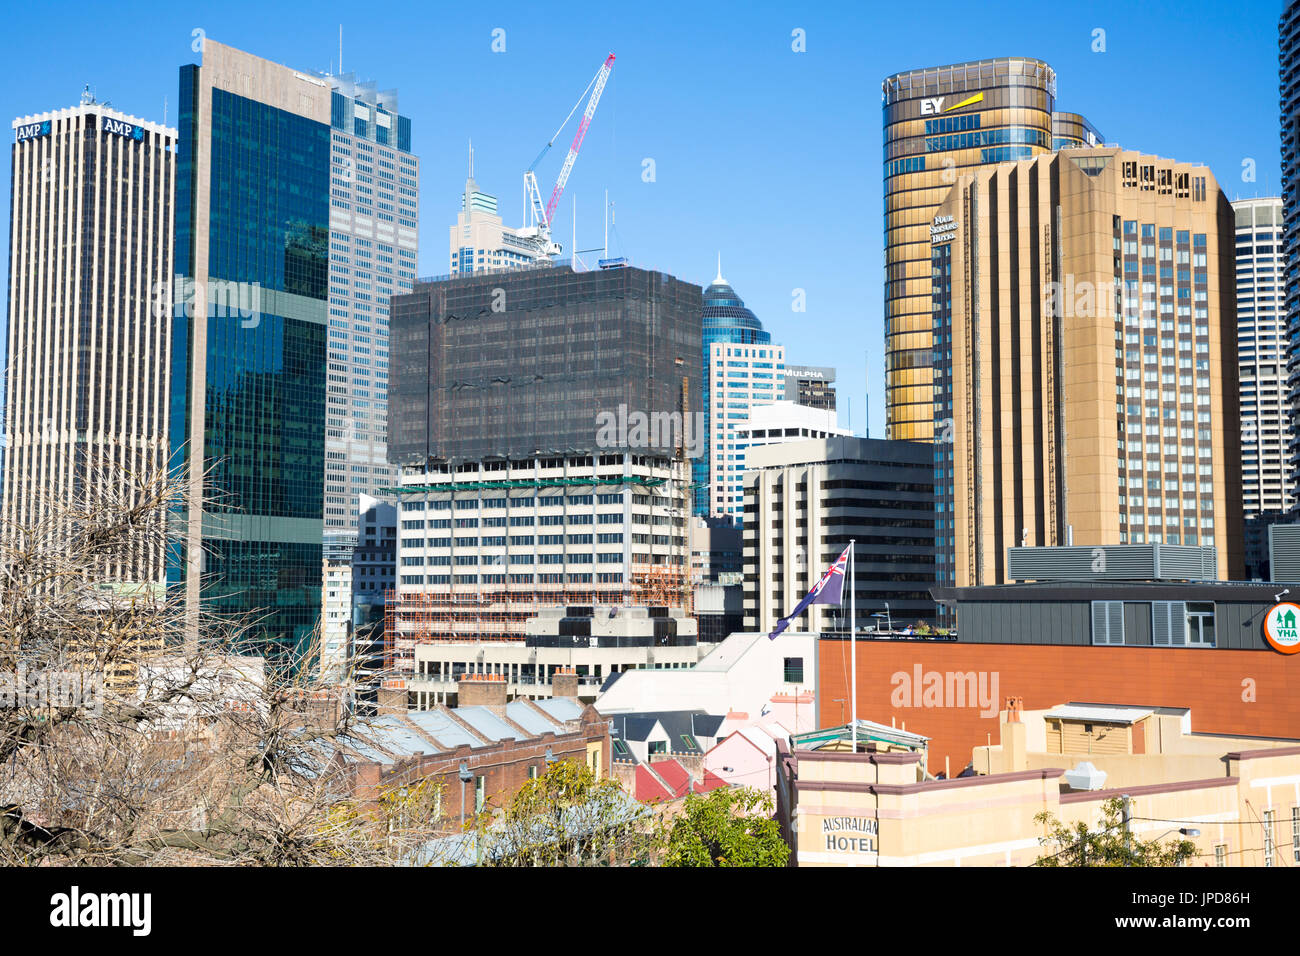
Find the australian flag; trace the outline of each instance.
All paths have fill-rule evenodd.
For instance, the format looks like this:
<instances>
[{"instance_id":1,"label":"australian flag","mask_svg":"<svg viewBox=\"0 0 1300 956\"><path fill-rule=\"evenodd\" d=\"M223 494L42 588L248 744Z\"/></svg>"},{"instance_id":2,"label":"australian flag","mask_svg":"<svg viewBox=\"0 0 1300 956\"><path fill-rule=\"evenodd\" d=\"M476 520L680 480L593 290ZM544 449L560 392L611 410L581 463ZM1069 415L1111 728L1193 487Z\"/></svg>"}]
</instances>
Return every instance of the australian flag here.
<instances>
[{"instance_id":1,"label":"australian flag","mask_svg":"<svg viewBox=\"0 0 1300 956\"><path fill-rule=\"evenodd\" d=\"M788 626L789 622L804 612L809 605L817 603L839 605L842 601L842 593L851 548L850 544L824 573L816 584L790 615L780 620L773 632L769 635L769 639L775 640Z\"/></svg>"}]
</instances>

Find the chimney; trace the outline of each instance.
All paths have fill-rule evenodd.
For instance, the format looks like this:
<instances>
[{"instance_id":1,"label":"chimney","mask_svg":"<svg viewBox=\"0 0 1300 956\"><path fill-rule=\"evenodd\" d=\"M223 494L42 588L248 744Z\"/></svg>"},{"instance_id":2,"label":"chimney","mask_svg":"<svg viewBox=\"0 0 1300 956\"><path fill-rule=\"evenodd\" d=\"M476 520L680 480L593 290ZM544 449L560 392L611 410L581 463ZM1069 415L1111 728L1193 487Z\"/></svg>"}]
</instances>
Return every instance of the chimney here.
<instances>
[{"instance_id":1,"label":"chimney","mask_svg":"<svg viewBox=\"0 0 1300 956\"><path fill-rule=\"evenodd\" d=\"M1023 697L1009 697L1006 701L1006 717L1000 728L1000 734L1002 749L1003 772L1011 772L1028 769L1026 728L1021 719L1023 704Z\"/></svg>"},{"instance_id":2,"label":"chimney","mask_svg":"<svg viewBox=\"0 0 1300 956\"><path fill-rule=\"evenodd\" d=\"M379 715L405 714L408 709L408 696L405 679L385 679L377 692L376 706Z\"/></svg>"},{"instance_id":3,"label":"chimney","mask_svg":"<svg viewBox=\"0 0 1300 956\"><path fill-rule=\"evenodd\" d=\"M457 687L457 707L477 706L502 707L506 706L508 695L508 685L503 675L495 674L466 674L461 677Z\"/></svg>"},{"instance_id":4,"label":"chimney","mask_svg":"<svg viewBox=\"0 0 1300 956\"><path fill-rule=\"evenodd\" d=\"M552 677L552 697L578 698L578 676L573 668L561 667L554 671Z\"/></svg>"}]
</instances>

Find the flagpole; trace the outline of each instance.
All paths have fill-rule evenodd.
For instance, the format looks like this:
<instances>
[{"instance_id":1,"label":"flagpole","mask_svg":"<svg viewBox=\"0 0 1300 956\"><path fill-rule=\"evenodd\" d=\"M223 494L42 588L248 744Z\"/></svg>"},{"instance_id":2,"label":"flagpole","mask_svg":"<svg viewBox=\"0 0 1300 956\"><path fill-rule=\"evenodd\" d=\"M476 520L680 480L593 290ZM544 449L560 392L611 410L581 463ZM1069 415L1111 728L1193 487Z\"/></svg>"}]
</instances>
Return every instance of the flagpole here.
<instances>
[{"instance_id":1,"label":"flagpole","mask_svg":"<svg viewBox=\"0 0 1300 956\"><path fill-rule=\"evenodd\" d=\"M852 727L851 732L852 752L856 754L857 750L857 694L856 690L857 678L856 654L855 611L855 554L854 539L850 539L849 568L850 604L850 625L849 634L851 650L851 715Z\"/></svg>"}]
</instances>

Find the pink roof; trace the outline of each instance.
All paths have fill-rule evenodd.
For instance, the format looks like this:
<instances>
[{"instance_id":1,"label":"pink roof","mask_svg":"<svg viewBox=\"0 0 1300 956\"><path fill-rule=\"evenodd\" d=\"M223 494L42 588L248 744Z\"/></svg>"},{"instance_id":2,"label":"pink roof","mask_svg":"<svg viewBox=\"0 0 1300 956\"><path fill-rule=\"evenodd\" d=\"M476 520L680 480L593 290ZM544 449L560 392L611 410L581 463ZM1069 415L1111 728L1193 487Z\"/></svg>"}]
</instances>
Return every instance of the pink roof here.
<instances>
[{"instance_id":1,"label":"pink roof","mask_svg":"<svg viewBox=\"0 0 1300 956\"><path fill-rule=\"evenodd\" d=\"M671 799L673 794L668 793L644 765L638 765L636 769L635 784L635 798L642 802L650 802Z\"/></svg>"}]
</instances>

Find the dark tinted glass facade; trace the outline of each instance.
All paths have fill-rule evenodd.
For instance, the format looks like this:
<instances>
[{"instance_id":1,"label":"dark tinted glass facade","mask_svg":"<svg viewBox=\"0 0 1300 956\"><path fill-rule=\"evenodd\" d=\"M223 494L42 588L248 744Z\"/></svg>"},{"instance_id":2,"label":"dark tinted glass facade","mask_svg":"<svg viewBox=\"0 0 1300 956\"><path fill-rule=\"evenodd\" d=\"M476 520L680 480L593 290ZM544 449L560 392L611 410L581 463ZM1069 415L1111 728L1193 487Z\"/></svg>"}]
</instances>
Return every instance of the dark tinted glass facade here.
<instances>
[{"instance_id":1,"label":"dark tinted glass facade","mask_svg":"<svg viewBox=\"0 0 1300 956\"><path fill-rule=\"evenodd\" d=\"M1288 346L1288 387L1290 410L1293 424L1289 460L1292 487L1300 480L1300 429L1294 425L1300 409L1300 196L1297 191L1296 169L1300 167L1300 2L1289 2L1279 20L1279 72L1282 204L1283 214L1283 245Z\"/></svg>"},{"instance_id":2,"label":"dark tinted glass facade","mask_svg":"<svg viewBox=\"0 0 1300 956\"><path fill-rule=\"evenodd\" d=\"M419 284L413 293L392 297L389 457L395 465L423 464L430 458L465 460L595 451L601 413L681 413L683 379L693 406L700 392L700 288L662 273L629 268L578 273L563 265L504 273L466 276ZM673 450L671 439L644 446Z\"/></svg>"},{"instance_id":3,"label":"dark tinted glass facade","mask_svg":"<svg viewBox=\"0 0 1300 956\"><path fill-rule=\"evenodd\" d=\"M174 363L172 437L175 461L187 460L192 403L203 401L202 467L209 472L207 505L202 530L204 561L201 602L208 612L256 617L253 638L270 657L304 645L318 621L320 603L329 214L330 131L326 124L215 88L203 104L197 67L184 67L181 74L181 182L178 189L177 268L183 279L207 280L202 299L183 294L175 310L177 359ZM206 144L210 163L206 242L196 241L197 145ZM198 394L193 372L202 347L202 396ZM206 245L207 268L196 269L195 256ZM170 580L179 583L186 573L178 561ZM204 322L203 336L196 337L195 322Z\"/></svg>"}]
</instances>

